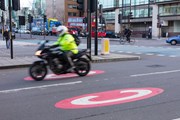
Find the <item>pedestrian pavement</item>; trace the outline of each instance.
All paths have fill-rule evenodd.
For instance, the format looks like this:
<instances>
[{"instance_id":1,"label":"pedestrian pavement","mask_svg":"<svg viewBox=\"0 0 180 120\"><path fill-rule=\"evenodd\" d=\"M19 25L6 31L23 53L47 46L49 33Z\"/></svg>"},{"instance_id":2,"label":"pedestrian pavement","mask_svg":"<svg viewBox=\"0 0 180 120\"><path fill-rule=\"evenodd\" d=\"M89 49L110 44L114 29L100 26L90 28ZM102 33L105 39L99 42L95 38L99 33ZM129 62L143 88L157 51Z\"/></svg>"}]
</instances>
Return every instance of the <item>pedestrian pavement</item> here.
<instances>
[{"instance_id":1,"label":"pedestrian pavement","mask_svg":"<svg viewBox=\"0 0 180 120\"><path fill-rule=\"evenodd\" d=\"M30 66L33 62L40 59L35 56L31 55L22 55L18 56L12 55L11 57L11 51L10 49L6 49L5 44L5 40L4 42L1 38L0 41L0 69L8 69L13 68L26 67ZM98 53L98 55L92 55L92 63L110 62L120 61L131 60L140 60L140 56L136 56L123 54L119 54L111 53L102 55L101 53ZM17 41L14 40L13 42L13 46L19 47L21 48L22 46L35 45L37 46L37 44L33 43Z\"/></svg>"}]
</instances>

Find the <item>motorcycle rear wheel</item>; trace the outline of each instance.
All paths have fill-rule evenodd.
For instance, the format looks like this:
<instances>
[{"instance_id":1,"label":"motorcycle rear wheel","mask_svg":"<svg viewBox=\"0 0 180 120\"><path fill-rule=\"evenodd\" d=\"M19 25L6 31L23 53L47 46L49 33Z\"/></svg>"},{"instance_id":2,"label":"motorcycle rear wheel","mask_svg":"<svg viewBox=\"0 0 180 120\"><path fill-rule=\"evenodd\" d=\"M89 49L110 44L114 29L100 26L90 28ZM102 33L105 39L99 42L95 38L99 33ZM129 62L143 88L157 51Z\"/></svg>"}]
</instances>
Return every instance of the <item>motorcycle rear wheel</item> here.
<instances>
[{"instance_id":1,"label":"motorcycle rear wheel","mask_svg":"<svg viewBox=\"0 0 180 120\"><path fill-rule=\"evenodd\" d=\"M45 65L40 63L34 63L30 66L29 71L29 73L32 78L36 81L42 81L45 77L47 74L47 69Z\"/></svg>"},{"instance_id":2,"label":"motorcycle rear wheel","mask_svg":"<svg viewBox=\"0 0 180 120\"><path fill-rule=\"evenodd\" d=\"M80 76L86 76L89 72L91 70L91 66L89 61L88 60L84 58L80 58L79 60L75 62L75 73L79 75Z\"/></svg>"}]
</instances>

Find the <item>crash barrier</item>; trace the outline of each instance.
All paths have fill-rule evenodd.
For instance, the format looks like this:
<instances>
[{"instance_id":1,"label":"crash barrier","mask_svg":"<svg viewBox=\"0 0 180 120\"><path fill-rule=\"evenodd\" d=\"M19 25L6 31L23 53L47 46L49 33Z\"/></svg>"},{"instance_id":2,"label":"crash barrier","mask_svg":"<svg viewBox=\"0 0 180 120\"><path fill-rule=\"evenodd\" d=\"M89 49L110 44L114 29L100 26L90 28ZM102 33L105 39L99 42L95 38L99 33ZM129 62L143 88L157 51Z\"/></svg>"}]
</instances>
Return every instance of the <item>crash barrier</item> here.
<instances>
[{"instance_id":1,"label":"crash barrier","mask_svg":"<svg viewBox=\"0 0 180 120\"><path fill-rule=\"evenodd\" d=\"M103 38L101 41L101 53L102 55L109 54L110 48L110 40L107 38Z\"/></svg>"}]
</instances>

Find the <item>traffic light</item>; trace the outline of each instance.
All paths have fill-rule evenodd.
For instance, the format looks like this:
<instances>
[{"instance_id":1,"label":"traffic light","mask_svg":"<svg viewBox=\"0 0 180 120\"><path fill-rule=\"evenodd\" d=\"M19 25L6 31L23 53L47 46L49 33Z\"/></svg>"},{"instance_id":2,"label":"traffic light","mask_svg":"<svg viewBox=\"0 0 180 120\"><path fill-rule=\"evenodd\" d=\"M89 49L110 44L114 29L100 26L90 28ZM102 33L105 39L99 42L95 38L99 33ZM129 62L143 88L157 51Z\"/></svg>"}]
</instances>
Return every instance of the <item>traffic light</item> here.
<instances>
[{"instance_id":1,"label":"traffic light","mask_svg":"<svg viewBox=\"0 0 180 120\"><path fill-rule=\"evenodd\" d=\"M97 0L90 0L90 9L91 13L95 12L96 10L96 4Z\"/></svg>"},{"instance_id":2,"label":"traffic light","mask_svg":"<svg viewBox=\"0 0 180 120\"><path fill-rule=\"evenodd\" d=\"M103 5L101 3L99 6L99 13L103 13L103 9L102 11L103 8Z\"/></svg>"},{"instance_id":3,"label":"traffic light","mask_svg":"<svg viewBox=\"0 0 180 120\"><path fill-rule=\"evenodd\" d=\"M87 17L84 17L83 19L83 23L87 23Z\"/></svg>"},{"instance_id":4,"label":"traffic light","mask_svg":"<svg viewBox=\"0 0 180 120\"><path fill-rule=\"evenodd\" d=\"M31 20L30 18L31 24L33 21L33 16L31 16Z\"/></svg>"},{"instance_id":5,"label":"traffic light","mask_svg":"<svg viewBox=\"0 0 180 120\"><path fill-rule=\"evenodd\" d=\"M47 16L45 15L43 17L45 23L47 20Z\"/></svg>"},{"instance_id":6,"label":"traffic light","mask_svg":"<svg viewBox=\"0 0 180 120\"><path fill-rule=\"evenodd\" d=\"M33 21L33 16L30 15L32 14L28 14L28 23L32 23Z\"/></svg>"},{"instance_id":7,"label":"traffic light","mask_svg":"<svg viewBox=\"0 0 180 120\"><path fill-rule=\"evenodd\" d=\"M5 17L1 16L1 22L4 23L4 18Z\"/></svg>"},{"instance_id":8,"label":"traffic light","mask_svg":"<svg viewBox=\"0 0 180 120\"><path fill-rule=\"evenodd\" d=\"M20 0L12 0L12 10L16 11L20 10Z\"/></svg>"},{"instance_id":9,"label":"traffic light","mask_svg":"<svg viewBox=\"0 0 180 120\"><path fill-rule=\"evenodd\" d=\"M122 16L122 14L118 14L118 23L121 24Z\"/></svg>"},{"instance_id":10,"label":"traffic light","mask_svg":"<svg viewBox=\"0 0 180 120\"><path fill-rule=\"evenodd\" d=\"M4 11L5 11L5 0L0 0L0 9Z\"/></svg>"},{"instance_id":11,"label":"traffic light","mask_svg":"<svg viewBox=\"0 0 180 120\"><path fill-rule=\"evenodd\" d=\"M101 14L99 17L99 23L101 24L105 24L105 19Z\"/></svg>"},{"instance_id":12,"label":"traffic light","mask_svg":"<svg viewBox=\"0 0 180 120\"><path fill-rule=\"evenodd\" d=\"M129 14L129 18L132 19L133 17L133 15L131 11Z\"/></svg>"},{"instance_id":13,"label":"traffic light","mask_svg":"<svg viewBox=\"0 0 180 120\"><path fill-rule=\"evenodd\" d=\"M84 11L84 0L77 0L77 4L78 2L79 6L77 6L77 9L81 11Z\"/></svg>"},{"instance_id":14,"label":"traffic light","mask_svg":"<svg viewBox=\"0 0 180 120\"><path fill-rule=\"evenodd\" d=\"M19 16L19 25L25 25L25 16Z\"/></svg>"}]
</instances>

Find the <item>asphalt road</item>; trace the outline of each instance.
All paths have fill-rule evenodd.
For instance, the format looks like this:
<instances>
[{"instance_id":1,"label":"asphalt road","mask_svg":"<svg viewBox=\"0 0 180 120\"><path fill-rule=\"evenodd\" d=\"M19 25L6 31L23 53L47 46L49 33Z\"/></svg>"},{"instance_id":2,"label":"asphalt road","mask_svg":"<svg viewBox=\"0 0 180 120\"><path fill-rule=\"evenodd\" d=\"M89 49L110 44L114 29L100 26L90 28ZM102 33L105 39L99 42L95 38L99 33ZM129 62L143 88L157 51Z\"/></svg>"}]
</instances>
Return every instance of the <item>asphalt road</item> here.
<instances>
[{"instance_id":1,"label":"asphalt road","mask_svg":"<svg viewBox=\"0 0 180 120\"><path fill-rule=\"evenodd\" d=\"M124 54L137 54L141 56L141 60L115 62L92 64L92 70L96 72L100 72L100 74L95 74L84 77L72 77L71 75L63 76L60 78L54 78L49 71L49 79L39 82L28 79L28 68L21 68L4 70L0 70L0 104L1 108L0 113L0 120L180 120L180 96L179 92L180 88L179 76L180 70L179 46L172 46L167 44L163 41L151 40L137 40L136 44L132 46L130 45L119 45L117 41L111 41L111 51L114 52ZM25 45L23 46L14 46L14 52L15 56L26 56L33 55L38 45ZM33 40L35 41L23 40L17 40L19 41L31 43L36 43L40 40ZM86 47L86 45L82 43L81 47Z\"/></svg>"},{"instance_id":2,"label":"asphalt road","mask_svg":"<svg viewBox=\"0 0 180 120\"><path fill-rule=\"evenodd\" d=\"M45 80L40 82L33 81L24 79L28 77L28 68L5 70L1 70L0 81L0 104L1 108L0 112L1 120L66 120L119 120L117 119L126 120L172 120L180 118L180 97L179 92L180 88L179 75L180 71L179 67L180 65L178 57L174 58L142 55L142 59L137 61L126 61L105 63L93 64L92 66L92 70L101 70L105 73L82 77L62 78ZM132 98L134 94L130 93L125 93L119 96L115 95L113 90L135 90L139 88L142 96L148 93L148 91L144 92L140 89L144 88L146 90L153 87L156 91L150 91L156 95L146 98L139 99L135 101L126 101L125 103L111 104L105 105L101 102L97 103L89 103L82 100L80 103L76 102L77 106L75 104L66 105L73 101L68 101L65 99L77 97L76 99L85 97L84 95L94 96L94 93L101 98L94 98L90 101L102 101L112 103L118 97L126 99L129 94ZM65 100L63 104L57 105L61 100ZM74 108L78 106L79 107L85 106L85 108ZM93 104L103 106L93 106ZM104 93L96 94L100 92L106 92ZM81 102L86 105L80 105ZM62 108L63 105L66 108Z\"/></svg>"}]
</instances>

